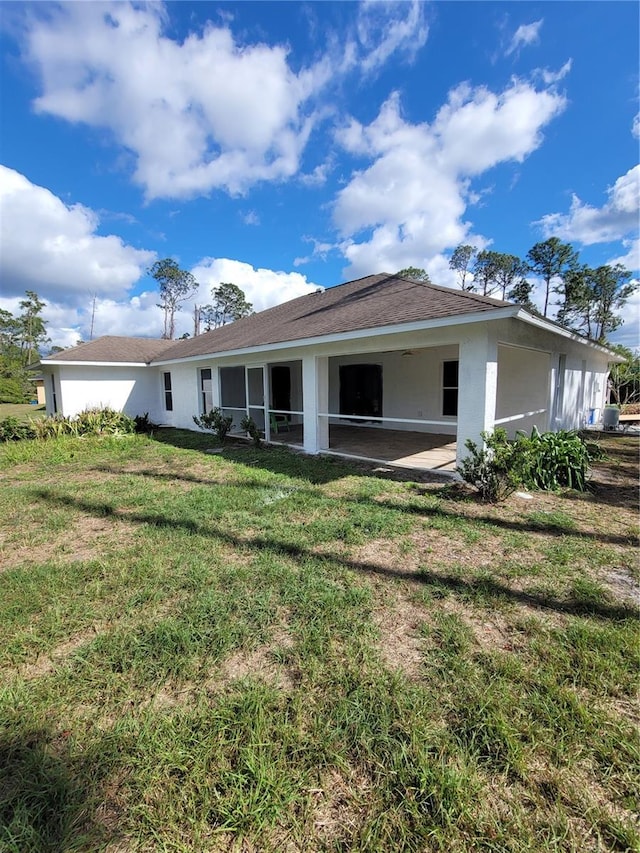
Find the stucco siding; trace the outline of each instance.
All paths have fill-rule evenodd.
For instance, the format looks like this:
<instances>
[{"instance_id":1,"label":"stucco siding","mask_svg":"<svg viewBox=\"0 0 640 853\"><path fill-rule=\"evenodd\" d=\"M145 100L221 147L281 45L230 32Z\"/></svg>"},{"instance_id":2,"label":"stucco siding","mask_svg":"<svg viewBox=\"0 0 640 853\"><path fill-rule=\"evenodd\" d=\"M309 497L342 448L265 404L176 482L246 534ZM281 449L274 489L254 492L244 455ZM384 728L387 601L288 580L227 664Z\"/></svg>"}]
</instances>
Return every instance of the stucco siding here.
<instances>
[{"instance_id":1,"label":"stucco siding","mask_svg":"<svg viewBox=\"0 0 640 853\"><path fill-rule=\"evenodd\" d=\"M535 425L542 432L549 428L550 415L549 408L549 391L551 380L551 355L546 352L502 344L498 346L498 374L496 412L496 419L517 418L506 422L502 425L513 438L518 429L529 433ZM523 418L517 417L530 412L537 413Z\"/></svg>"},{"instance_id":2,"label":"stucco siding","mask_svg":"<svg viewBox=\"0 0 640 853\"><path fill-rule=\"evenodd\" d=\"M337 356L329 359L329 408L331 413L338 413L340 409L339 395L340 391L340 367L349 364L379 364L382 368L383 396L383 417L448 421L446 426L394 423L387 423L383 426L387 429L433 432L455 435L456 429L456 417L445 418L442 414L442 365L445 360L458 360L458 347L454 345L440 347L403 349L397 351Z\"/></svg>"},{"instance_id":3,"label":"stucco siding","mask_svg":"<svg viewBox=\"0 0 640 853\"><path fill-rule=\"evenodd\" d=\"M57 390L57 411L69 417L73 417L87 408L107 406L132 416L148 412L151 420L158 420L159 412L159 390L157 386L157 370L144 367L109 367L65 365L55 368Z\"/></svg>"}]
</instances>

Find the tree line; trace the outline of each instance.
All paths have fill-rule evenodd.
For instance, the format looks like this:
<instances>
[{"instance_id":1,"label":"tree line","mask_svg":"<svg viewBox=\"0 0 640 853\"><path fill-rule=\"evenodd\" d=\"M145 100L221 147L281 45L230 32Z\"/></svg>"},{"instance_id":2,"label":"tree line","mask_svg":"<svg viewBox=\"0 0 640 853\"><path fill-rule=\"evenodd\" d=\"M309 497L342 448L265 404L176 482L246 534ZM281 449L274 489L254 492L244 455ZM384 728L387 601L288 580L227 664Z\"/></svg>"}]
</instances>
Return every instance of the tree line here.
<instances>
[{"instance_id":1,"label":"tree line","mask_svg":"<svg viewBox=\"0 0 640 853\"><path fill-rule=\"evenodd\" d=\"M464 244L457 246L449 261L450 268L456 272L460 289L480 293L486 296L497 296L517 303L599 343L606 343L609 335L623 323L618 313L638 287L638 282L631 281L631 272L621 265L603 265L593 268L581 262L578 251L571 245L553 237L534 245L523 260L515 255L488 250L478 250L475 246ZM540 312L532 302L531 297L534 286L527 278L532 274L543 283L543 306ZM553 295L559 300L552 306Z\"/></svg>"}]
</instances>

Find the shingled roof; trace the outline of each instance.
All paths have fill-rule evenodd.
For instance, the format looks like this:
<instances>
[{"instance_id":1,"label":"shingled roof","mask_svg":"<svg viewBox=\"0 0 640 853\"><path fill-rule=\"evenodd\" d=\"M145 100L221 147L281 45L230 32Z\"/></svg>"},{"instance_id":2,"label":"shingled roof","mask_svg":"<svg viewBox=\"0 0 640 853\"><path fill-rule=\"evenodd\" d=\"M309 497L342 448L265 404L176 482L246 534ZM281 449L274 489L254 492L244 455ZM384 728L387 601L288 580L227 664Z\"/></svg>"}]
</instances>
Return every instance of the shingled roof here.
<instances>
[{"instance_id":1,"label":"shingled roof","mask_svg":"<svg viewBox=\"0 0 640 853\"><path fill-rule=\"evenodd\" d=\"M470 314L510 307L510 303L476 294L400 278L385 273L370 276L303 296L190 339L177 342L155 360L178 359L351 332L361 330Z\"/></svg>"},{"instance_id":2,"label":"shingled roof","mask_svg":"<svg viewBox=\"0 0 640 853\"><path fill-rule=\"evenodd\" d=\"M53 357L55 361L149 362L181 359L338 334L374 328L474 314L510 307L510 303L477 294L419 282L383 273L366 277L297 298L190 339L176 341L107 337L68 350Z\"/></svg>"},{"instance_id":3,"label":"shingled roof","mask_svg":"<svg viewBox=\"0 0 640 853\"><path fill-rule=\"evenodd\" d=\"M45 360L72 362L103 362L148 364L177 343L172 340L167 340L112 336L104 336L93 341L84 343L49 357Z\"/></svg>"}]
</instances>

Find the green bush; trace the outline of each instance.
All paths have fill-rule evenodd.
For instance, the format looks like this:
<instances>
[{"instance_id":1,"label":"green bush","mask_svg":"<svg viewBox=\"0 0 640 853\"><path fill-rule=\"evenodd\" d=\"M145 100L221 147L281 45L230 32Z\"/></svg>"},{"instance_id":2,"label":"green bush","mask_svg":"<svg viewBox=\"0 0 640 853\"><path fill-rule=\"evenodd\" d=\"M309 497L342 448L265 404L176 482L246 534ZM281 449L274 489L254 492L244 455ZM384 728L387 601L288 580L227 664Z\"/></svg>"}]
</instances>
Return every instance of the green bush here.
<instances>
[{"instance_id":1,"label":"green bush","mask_svg":"<svg viewBox=\"0 0 640 853\"><path fill-rule=\"evenodd\" d=\"M19 380L8 377L0 377L0 403L5 403L20 404L27 401L25 394L23 385Z\"/></svg>"},{"instance_id":2,"label":"green bush","mask_svg":"<svg viewBox=\"0 0 640 853\"><path fill-rule=\"evenodd\" d=\"M457 469L464 480L475 487L484 501L496 502L503 500L519 486L548 491L566 487L582 491L586 490L589 463L599 455L599 448L595 445L586 443L575 431L565 431L541 433L534 427L530 437L519 431L516 441L510 441L505 430L499 427L492 433L482 433L484 446L480 448L470 439L464 444L470 454Z\"/></svg>"},{"instance_id":3,"label":"green bush","mask_svg":"<svg viewBox=\"0 0 640 853\"><path fill-rule=\"evenodd\" d=\"M123 413L107 407L102 408L92 408L82 411L72 421L78 435L102 435L130 434L136 432L136 425L134 419Z\"/></svg>"},{"instance_id":4,"label":"green bush","mask_svg":"<svg viewBox=\"0 0 640 853\"><path fill-rule=\"evenodd\" d=\"M564 431L540 433L535 427L529 437L519 431L516 443L519 447L518 459L520 479L524 486L534 489L551 490L567 487L582 491L586 490L589 462L597 455L575 431Z\"/></svg>"},{"instance_id":5,"label":"green bush","mask_svg":"<svg viewBox=\"0 0 640 853\"><path fill-rule=\"evenodd\" d=\"M262 434L254 420L249 416L245 416L241 421L240 426L242 430L246 431L252 440L255 447L260 448L262 445Z\"/></svg>"},{"instance_id":6,"label":"green bush","mask_svg":"<svg viewBox=\"0 0 640 853\"><path fill-rule=\"evenodd\" d=\"M35 438L44 440L68 435L72 436L95 435L117 435L134 433L136 429L136 422L127 415L107 407L88 409L80 413L74 418L66 418L59 414L38 420L31 419L26 424L12 417L6 418L0 422L0 441L22 440Z\"/></svg>"},{"instance_id":7,"label":"green bush","mask_svg":"<svg viewBox=\"0 0 640 853\"><path fill-rule=\"evenodd\" d=\"M212 431L220 443L223 444L232 424L233 420L232 416L225 416L220 408L213 408L209 413L205 413L198 417L193 415L193 420L196 425L202 429Z\"/></svg>"},{"instance_id":8,"label":"green bush","mask_svg":"<svg viewBox=\"0 0 640 853\"><path fill-rule=\"evenodd\" d=\"M134 418L136 433L152 434L158 428L158 424L153 423L149 418L149 413L147 412L142 415L136 415Z\"/></svg>"},{"instance_id":9,"label":"green bush","mask_svg":"<svg viewBox=\"0 0 640 853\"><path fill-rule=\"evenodd\" d=\"M480 448L469 438L464 444L470 454L457 469L463 479L477 489L482 500L494 503L503 500L517 488L520 483L517 442L510 442L504 428L497 428L491 433L485 432L481 434L484 446Z\"/></svg>"},{"instance_id":10,"label":"green bush","mask_svg":"<svg viewBox=\"0 0 640 853\"><path fill-rule=\"evenodd\" d=\"M35 437L35 433L32 422L28 423L21 421L14 417L10 416L0 420L0 441L4 442L30 439Z\"/></svg>"}]
</instances>

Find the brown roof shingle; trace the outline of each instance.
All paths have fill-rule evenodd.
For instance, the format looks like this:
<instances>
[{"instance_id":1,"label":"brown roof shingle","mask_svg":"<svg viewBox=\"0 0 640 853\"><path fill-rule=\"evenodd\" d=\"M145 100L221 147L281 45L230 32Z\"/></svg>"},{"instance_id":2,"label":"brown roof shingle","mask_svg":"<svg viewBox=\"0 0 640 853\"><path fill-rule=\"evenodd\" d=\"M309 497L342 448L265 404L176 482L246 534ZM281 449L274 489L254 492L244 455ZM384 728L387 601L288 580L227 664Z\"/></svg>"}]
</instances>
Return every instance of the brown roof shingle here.
<instances>
[{"instance_id":1,"label":"brown roof shingle","mask_svg":"<svg viewBox=\"0 0 640 853\"><path fill-rule=\"evenodd\" d=\"M353 281L295 299L190 339L175 342L171 348L162 354L161 359L178 359L227 351L413 322L475 313L510 306L510 303L468 292L417 282L387 274L377 274Z\"/></svg>"},{"instance_id":2,"label":"brown roof shingle","mask_svg":"<svg viewBox=\"0 0 640 853\"><path fill-rule=\"evenodd\" d=\"M136 363L147 364L175 345L176 341L153 339L113 336L104 336L93 341L84 343L44 359L45 360L72 362L95 362Z\"/></svg>"},{"instance_id":3,"label":"brown roof shingle","mask_svg":"<svg viewBox=\"0 0 640 853\"><path fill-rule=\"evenodd\" d=\"M407 323L459 316L508 307L511 303L476 294L418 282L383 273L369 276L300 297L190 339L175 341L107 336L65 351L54 356L55 361L135 362L142 363L186 358L267 345Z\"/></svg>"}]
</instances>

